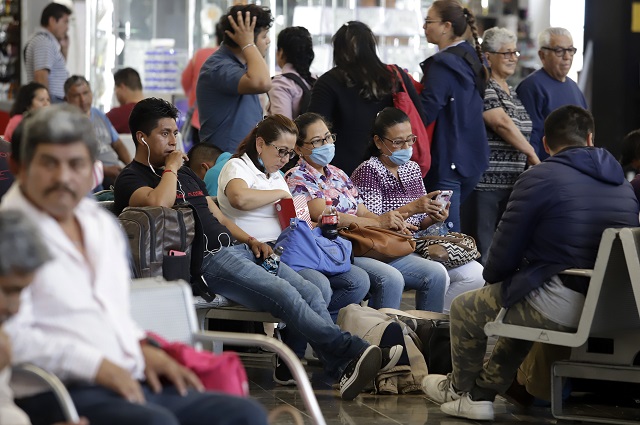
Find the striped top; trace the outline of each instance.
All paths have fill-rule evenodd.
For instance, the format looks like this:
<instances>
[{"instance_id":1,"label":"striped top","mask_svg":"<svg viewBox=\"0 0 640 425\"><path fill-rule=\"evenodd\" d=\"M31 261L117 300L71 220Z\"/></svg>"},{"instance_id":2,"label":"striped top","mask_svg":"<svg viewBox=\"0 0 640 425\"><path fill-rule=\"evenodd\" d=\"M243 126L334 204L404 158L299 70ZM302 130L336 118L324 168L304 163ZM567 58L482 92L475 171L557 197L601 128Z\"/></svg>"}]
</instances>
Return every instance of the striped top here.
<instances>
[{"instance_id":1,"label":"striped top","mask_svg":"<svg viewBox=\"0 0 640 425\"><path fill-rule=\"evenodd\" d=\"M527 158L525 154L521 152L505 141L487 125L486 130L490 151L489 166L476 186L476 190L488 190L511 189L518 177L525 169ZM522 103L511 89L507 93L494 79L490 79L485 92L484 103L484 112L496 108L503 108L508 115L527 140L529 140L532 129L532 122Z\"/></svg>"},{"instance_id":2,"label":"striped top","mask_svg":"<svg viewBox=\"0 0 640 425\"><path fill-rule=\"evenodd\" d=\"M48 88L50 96L62 99L65 95L64 90L64 83L69 76L69 72L66 68L66 61L61 52L60 44L53 34L44 28L39 28L34 34L28 42L25 48L25 53L26 75L29 82L34 81L34 71L46 69L49 71L49 75Z\"/></svg>"}]
</instances>

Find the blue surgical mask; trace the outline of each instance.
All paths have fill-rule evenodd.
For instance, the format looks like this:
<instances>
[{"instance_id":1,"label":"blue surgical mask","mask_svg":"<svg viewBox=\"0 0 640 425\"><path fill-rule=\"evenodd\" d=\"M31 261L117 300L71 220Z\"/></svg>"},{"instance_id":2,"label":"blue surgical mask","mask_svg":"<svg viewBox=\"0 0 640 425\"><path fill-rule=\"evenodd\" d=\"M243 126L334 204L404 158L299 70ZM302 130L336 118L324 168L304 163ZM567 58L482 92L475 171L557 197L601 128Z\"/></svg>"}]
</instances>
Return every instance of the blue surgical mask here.
<instances>
[{"instance_id":1,"label":"blue surgical mask","mask_svg":"<svg viewBox=\"0 0 640 425\"><path fill-rule=\"evenodd\" d=\"M312 153L309 156L310 160L319 165L323 167L330 163L334 157L335 153L335 145L331 142L320 147L313 149Z\"/></svg>"},{"instance_id":2,"label":"blue surgical mask","mask_svg":"<svg viewBox=\"0 0 640 425\"><path fill-rule=\"evenodd\" d=\"M385 155L395 164L399 166L403 165L408 162L411 158L412 154L412 147L395 151L390 155Z\"/></svg>"}]
</instances>

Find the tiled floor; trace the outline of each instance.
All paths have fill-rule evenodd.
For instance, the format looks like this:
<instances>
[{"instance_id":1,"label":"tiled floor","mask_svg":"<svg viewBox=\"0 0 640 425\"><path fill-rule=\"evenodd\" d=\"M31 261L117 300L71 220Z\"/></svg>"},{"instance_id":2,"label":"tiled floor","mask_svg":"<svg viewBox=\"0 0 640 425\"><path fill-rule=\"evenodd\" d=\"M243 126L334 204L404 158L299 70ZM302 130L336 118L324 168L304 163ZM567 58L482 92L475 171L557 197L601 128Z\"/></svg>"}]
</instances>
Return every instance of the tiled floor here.
<instances>
[{"instance_id":1,"label":"tiled floor","mask_svg":"<svg viewBox=\"0 0 640 425\"><path fill-rule=\"evenodd\" d=\"M453 418L441 413L439 406L421 394L394 396L388 395L380 396L363 393L351 402L342 401L337 390L333 389L334 380L324 374L320 367L307 365L306 369L327 425L362 425L392 424L415 425L430 424L453 425L466 425L478 422ZM273 369L268 361L250 361L245 362L250 381L251 395L260 401L270 412L288 405L301 417L304 424L313 424L301 397L295 387L283 387L274 383L272 379ZM493 424L514 424L518 423L551 424L559 423L551 414L550 409L536 407L523 411L498 396L495 406L496 419ZM630 407L622 408L611 405L603 406L600 401L591 399L578 399L575 411L586 412L594 416L617 416L635 420L640 424L640 409L635 406L632 399ZM296 425L290 414L283 414L270 422L275 425ZM413 301L410 293L403 300L402 309L413 309ZM636 406L640 407L639 399Z\"/></svg>"}]
</instances>

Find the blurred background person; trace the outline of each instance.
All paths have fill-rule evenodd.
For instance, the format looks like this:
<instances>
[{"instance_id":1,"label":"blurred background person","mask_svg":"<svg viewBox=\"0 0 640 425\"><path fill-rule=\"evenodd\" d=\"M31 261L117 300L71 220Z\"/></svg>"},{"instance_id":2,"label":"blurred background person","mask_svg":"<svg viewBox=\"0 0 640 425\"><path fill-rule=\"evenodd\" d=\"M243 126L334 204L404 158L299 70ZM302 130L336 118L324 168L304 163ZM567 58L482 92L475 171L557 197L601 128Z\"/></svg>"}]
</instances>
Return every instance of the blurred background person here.
<instances>
[{"instance_id":1,"label":"blurred background person","mask_svg":"<svg viewBox=\"0 0 640 425\"><path fill-rule=\"evenodd\" d=\"M634 173L636 173L635 177L631 180L631 184L638 199L640 202L640 129L637 129L626 135L622 144L622 154L620 162L624 168L630 167Z\"/></svg>"},{"instance_id":2,"label":"blurred background person","mask_svg":"<svg viewBox=\"0 0 640 425\"><path fill-rule=\"evenodd\" d=\"M23 114L28 111L32 112L46 106L51 105L48 89L43 85L36 82L32 82L20 87L10 112L10 119L4 133L4 139L11 143L13 133L15 129L23 119Z\"/></svg>"},{"instance_id":3,"label":"blurred background person","mask_svg":"<svg viewBox=\"0 0 640 425\"><path fill-rule=\"evenodd\" d=\"M281 69L282 73L273 77L271 89L268 93L269 97L268 114L280 114L292 119L305 112L309 105L311 91L316 79L310 72L310 67L315 55L313 49L313 42L309 31L303 27L297 26L283 29L278 35L277 40L276 62ZM301 104L304 97L308 104Z\"/></svg>"},{"instance_id":4,"label":"blurred background person","mask_svg":"<svg viewBox=\"0 0 640 425\"><path fill-rule=\"evenodd\" d=\"M366 24L356 21L349 21L340 28L332 38L334 67L319 78L313 88L309 110L322 116L332 123L333 131L340 135L340 142L335 145L335 157L332 163L349 176L364 158L369 141L371 126L377 113L386 107L393 106L393 92L398 90L399 82L395 72L391 71L377 56L375 35ZM420 101L417 93L404 71L400 71L416 107L420 111Z\"/></svg>"},{"instance_id":5,"label":"blurred background person","mask_svg":"<svg viewBox=\"0 0 640 425\"><path fill-rule=\"evenodd\" d=\"M482 49L491 71L485 94L483 118L485 123L490 151L489 166L472 192L462 206L462 228L464 232L474 237L481 255L480 262L485 263L493 236L505 208L514 185L527 164L535 165L541 162L529 140L532 129L532 122L526 110L507 80L515 72L520 52L516 48L517 36L506 28L490 28L483 33Z\"/></svg>"},{"instance_id":6,"label":"blurred background person","mask_svg":"<svg viewBox=\"0 0 640 425\"><path fill-rule=\"evenodd\" d=\"M114 81L115 85L114 92L117 100L120 106L113 108L105 114L118 133L123 134L129 134L130 132L128 120L132 110L136 103L145 98L143 92L143 87L139 73L134 68L124 68L114 73Z\"/></svg>"}]
</instances>

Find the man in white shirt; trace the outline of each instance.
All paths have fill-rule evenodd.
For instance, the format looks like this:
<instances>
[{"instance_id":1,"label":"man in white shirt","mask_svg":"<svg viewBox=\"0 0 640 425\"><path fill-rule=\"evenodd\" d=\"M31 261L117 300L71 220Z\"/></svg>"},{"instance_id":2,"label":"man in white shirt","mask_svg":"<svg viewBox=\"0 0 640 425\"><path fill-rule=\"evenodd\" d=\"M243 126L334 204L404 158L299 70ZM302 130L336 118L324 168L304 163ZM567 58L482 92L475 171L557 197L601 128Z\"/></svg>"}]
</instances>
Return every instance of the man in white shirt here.
<instances>
[{"instance_id":1,"label":"man in white shirt","mask_svg":"<svg viewBox=\"0 0 640 425\"><path fill-rule=\"evenodd\" d=\"M162 351L145 343L144 334L132 320L129 309L129 268L124 237L113 217L85 195L92 187L92 168L99 149L90 120L73 106L56 105L37 112L25 126L18 184L13 186L3 199L0 209L15 208L35 222L53 258L36 272L33 282L22 294L22 309L4 326L12 341L14 363L31 362L55 374L66 383L77 410L93 424L229 424L267 424L264 409L252 400L219 394L205 393L200 381L192 372L176 363ZM16 393L18 405L29 414L34 425L47 424L57 420L53 397L42 388L24 383Z\"/></svg>"}]
</instances>

